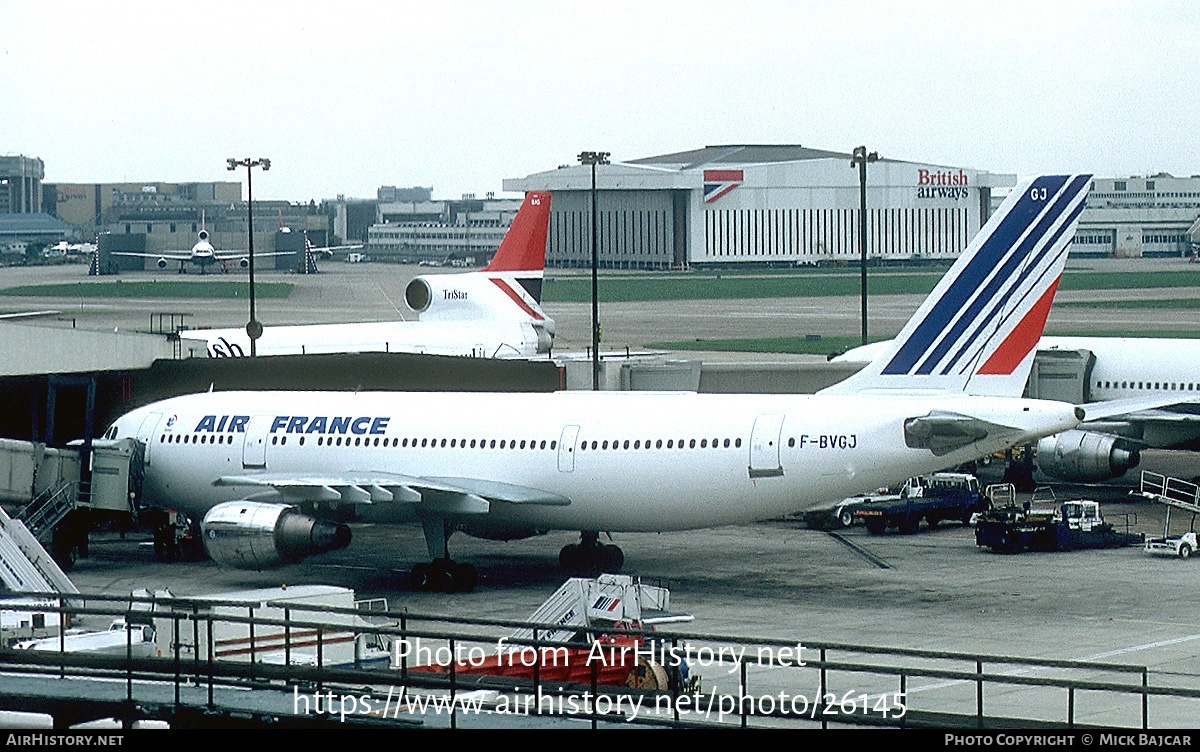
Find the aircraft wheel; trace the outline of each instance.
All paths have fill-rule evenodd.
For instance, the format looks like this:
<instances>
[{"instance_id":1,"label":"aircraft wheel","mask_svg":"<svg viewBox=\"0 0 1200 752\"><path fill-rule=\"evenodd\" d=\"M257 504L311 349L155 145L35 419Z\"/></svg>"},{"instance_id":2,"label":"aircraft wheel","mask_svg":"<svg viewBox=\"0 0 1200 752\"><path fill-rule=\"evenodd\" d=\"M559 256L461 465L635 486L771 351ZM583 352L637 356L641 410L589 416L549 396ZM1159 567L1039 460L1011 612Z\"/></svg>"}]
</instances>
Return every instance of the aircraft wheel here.
<instances>
[{"instance_id":1,"label":"aircraft wheel","mask_svg":"<svg viewBox=\"0 0 1200 752\"><path fill-rule=\"evenodd\" d=\"M435 589L445 593L454 593L458 591L458 572L456 566L451 562L446 562L433 565L437 573L437 587L430 589Z\"/></svg>"},{"instance_id":2,"label":"aircraft wheel","mask_svg":"<svg viewBox=\"0 0 1200 752\"><path fill-rule=\"evenodd\" d=\"M455 578L459 592L468 592L473 591L478 582L478 574L476 568L472 565L468 563L462 564L455 564L456 573Z\"/></svg>"},{"instance_id":3,"label":"aircraft wheel","mask_svg":"<svg viewBox=\"0 0 1200 752\"><path fill-rule=\"evenodd\" d=\"M619 546L609 544L600 547L597 553L597 559L601 569L606 572L613 573L619 572L624 563L624 559L623 552Z\"/></svg>"},{"instance_id":4,"label":"aircraft wheel","mask_svg":"<svg viewBox=\"0 0 1200 752\"><path fill-rule=\"evenodd\" d=\"M410 583L413 590L424 592L428 592L437 589L439 582L436 571L431 564L419 563L412 567L410 575Z\"/></svg>"},{"instance_id":5,"label":"aircraft wheel","mask_svg":"<svg viewBox=\"0 0 1200 752\"><path fill-rule=\"evenodd\" d=\"M854 520L854 516L852 510L844 509L839 516L839 521L842 527L852 527Z\"/></svg>"},{"instance_id":6,"label":"aircraft wheel","mask_svg":"<svg viewBox=\"0 0 1200 752\"><path fill-rule=\"evenodd\" d=\"M1185 543L1181 544L1178 555L1180 559L1188 559L1192 553L1191 545Z\"/></svg>"},{"instance_id":7,"label":"aircraft wheel","mask_svg":"<svg viewBox=\"0 0 1200 752\"><path fill-rule=\"evenodd\" d=\"M578 544L573 543L565 545L560 551L559 558L560 567L570 572L573 572L581 568L582 558L582 547Z\"/></svg>"}]
</instances>

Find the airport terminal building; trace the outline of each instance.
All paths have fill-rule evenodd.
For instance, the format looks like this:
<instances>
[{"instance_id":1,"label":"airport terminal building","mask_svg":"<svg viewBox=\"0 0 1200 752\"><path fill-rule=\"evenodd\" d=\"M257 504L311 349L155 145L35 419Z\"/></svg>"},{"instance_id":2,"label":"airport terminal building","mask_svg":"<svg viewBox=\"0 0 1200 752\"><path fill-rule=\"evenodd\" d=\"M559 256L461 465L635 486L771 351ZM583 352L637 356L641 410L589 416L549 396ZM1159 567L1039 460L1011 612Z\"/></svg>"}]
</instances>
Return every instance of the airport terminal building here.
<instances>
[{"instance_id":1,"label":"airport terminal building","mask_svg":"<svg viewBox=\"0 0 1200 752\"><path fill-rule=\"evenodd\" d=\"M790 145L728 145L599 165L595 169L599 265L608 268L658 269L697 266L781 266L846 263L860 259L858 216L860 201L859 169L851 164L852 154ZM956 257L991 214L993 189L1003 192L1016 183L1016 175L883 158L867 166L868 252L873 263L909 262ZM550 190L553 194L547 254L548 266L590 267L592 166L571 165L503 182L505 191Z\"/></svg>"}]
</instances>

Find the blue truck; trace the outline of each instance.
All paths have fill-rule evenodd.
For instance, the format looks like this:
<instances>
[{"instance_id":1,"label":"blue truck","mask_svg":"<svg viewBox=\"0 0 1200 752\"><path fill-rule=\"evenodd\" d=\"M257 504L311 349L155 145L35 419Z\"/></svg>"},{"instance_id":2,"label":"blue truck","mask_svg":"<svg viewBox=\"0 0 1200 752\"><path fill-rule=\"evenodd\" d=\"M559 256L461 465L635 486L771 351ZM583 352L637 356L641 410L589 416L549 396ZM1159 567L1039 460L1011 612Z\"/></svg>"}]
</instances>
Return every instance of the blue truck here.
<instances>
[{"instance_id":1,"label":"blue truck","mask_svg":"<svg viewBox=\"0 0 1200 752\"><path fill-rule=\"evenodd\" d=\"M940 472L911 478L895 493L869 499L854 509L855 516L860 519L871 534L882 534L893 527L903 534L911 534L918 531L923 518L931 529L947 519L969 525L973 516L987 508L987 502L980 490L978 479L972 474L955 472Z\"/></svg>"}]
</instances>

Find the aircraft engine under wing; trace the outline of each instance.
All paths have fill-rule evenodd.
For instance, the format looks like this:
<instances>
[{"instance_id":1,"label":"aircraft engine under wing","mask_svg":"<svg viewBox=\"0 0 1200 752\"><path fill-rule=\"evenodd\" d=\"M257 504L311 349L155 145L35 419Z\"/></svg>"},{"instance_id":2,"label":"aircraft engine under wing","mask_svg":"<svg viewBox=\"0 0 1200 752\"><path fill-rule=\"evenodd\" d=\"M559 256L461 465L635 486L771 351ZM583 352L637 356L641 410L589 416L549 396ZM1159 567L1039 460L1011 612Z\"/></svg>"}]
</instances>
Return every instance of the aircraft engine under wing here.
<instances>
[{"instance_id":1,"label":"aircraft engine under wing","mask_svg":"<svg viewBox=\"0 0 1200 752\"><path fill-rule=\"evenodd\" d=\"M908 419L904 424L904 435L906 445L911 448L928 449L936 456L941 456L978 441L991 435L1007 433L1018 434L1020 430L1000 425L969 416L948 412L934 411L927 415Z\"/></svg>"},{"instance_id":2,"label":"aircraft engine under wing","mask_svg":"<svg viewBox=\"0 0 1200 752\"><path fill-rule=\"evenodd\" d=\"M1036 444L1035 457L1038 468L1048 475L1070 481L1097 482L1119 477L1139 464L1140 456L1137 447L1119 436L1099 432L1073 429L1043 438Z\"/></svg>"},{"instance_id":3,"label":"aircraft engine under wing","mask_svg":"<svg viewBox=\"0 0 1200 752\"><path fill-rule=\"evenodd\" d=\"M207 512L201 523L202 539L207 552L218 563L240 569L261 570L298 562L309 556L343 548L350 543L351 533L346 525L305 515L290 505L243 500L218 503Z\"/></svg>"}]
</instances>

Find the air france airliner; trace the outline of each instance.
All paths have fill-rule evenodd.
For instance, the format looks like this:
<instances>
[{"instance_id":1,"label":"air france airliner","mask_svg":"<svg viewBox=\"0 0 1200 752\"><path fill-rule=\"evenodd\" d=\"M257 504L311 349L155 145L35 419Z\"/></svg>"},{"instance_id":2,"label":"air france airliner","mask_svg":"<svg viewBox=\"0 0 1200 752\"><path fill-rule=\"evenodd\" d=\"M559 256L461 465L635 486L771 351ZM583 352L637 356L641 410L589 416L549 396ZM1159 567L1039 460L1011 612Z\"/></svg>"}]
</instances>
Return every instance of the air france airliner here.
<instances>
[{"instance_id":1,"label":"air france airliner","mask_svg":"<svg viewBox=\"0 0 1200 752\"><path fill-rule=\"evenodd\" d=\"M450 591L472 588L476 570L451 558L446 546L453 531L506 541L552 530L581 531L581 542L567 545L559 556L563 566L617 571L625 558L617 545L599 543L600 532L687 530L773 518L973 459L1074 427L1085 415L1076 405L1021 397L1089 185L1088 174L1034 177L1018 184L884 353L855 376L816 395L775 395L570 391L553 393L213 392L169 398L134 410L110 425L105 439L134 438L144 446L143 504L168 505L198 519L208 554L223 564L259 570L345 546L351 538L345 520L422 524L431 561L412 567L412 586Z\"/></svg>"},{"instance_id":2,"label":"air france airliner","mask_svg":"<svg viewBox=\"0 0 1200 752\"><path fill-rule=\"evenodd\" d=\"M1068 351L1085 354L1082 402L1108 404L1102 419L1090 420L1074 429L1040 439L1034 447L1034 461L1039 471L1052 478L1074 482L1101 482L1121 477L1141 463L1141 449L1191 447L1200 436L1200 339L1053 336L1043 336L1036 349L1042 357ZM836 362L869 362L890 343L878 342L850 350L832 359ZM1113 413L1113 405L1125 404L1125 410Z\"/></svg>"},{"instance_id":3,"label":"air france airliner","mask_svg":"<svg viewBox=\"0 0 1200 752\"><path fill-rule=\"evenodd\" d=\"M415 276L405 288L405 304L419 316L417 321L363 322L265 327L255 346L258 355L292 355L361 352L397 352L495 358L529 358L551 354L555 322L540 307L551 194L537 191L528 193L490 263L478 272ZM250 340L244 328L183 330L180 334L182 341L202 344L210 357L239 357L251 354Z\"/></svg>"}]
</instances>

